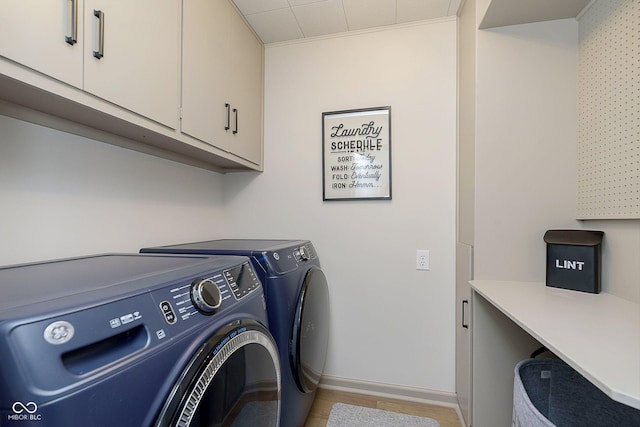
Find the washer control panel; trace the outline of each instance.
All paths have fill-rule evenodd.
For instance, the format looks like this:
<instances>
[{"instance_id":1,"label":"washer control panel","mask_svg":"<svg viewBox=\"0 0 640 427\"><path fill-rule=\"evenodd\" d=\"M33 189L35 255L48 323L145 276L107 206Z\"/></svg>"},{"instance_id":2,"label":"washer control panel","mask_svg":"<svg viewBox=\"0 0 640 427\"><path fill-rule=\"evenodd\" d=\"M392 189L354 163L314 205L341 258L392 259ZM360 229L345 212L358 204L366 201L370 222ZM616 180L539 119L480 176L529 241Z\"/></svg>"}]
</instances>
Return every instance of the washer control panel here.
<instances>
[{"instance_id":1,"label":"washer control panel","mask_svg":"<svg viewBox=\"0 0 640 427\"><path fill-rule=\"evenodd\" d=\"M247 261L243 263L210 276L204 276L161 291L155 294L159 301L158 306L167 324L172 325L186 321L199 314L212 315L225 307L225 300L231 298L239 301L253 292L263 287L250 262Z\"/></svg>"},{"instance_id":2,"label":"washer control panel","mask_svg":"<svg viewBox=\"0 0 640 427\"><path fill-rule=\"evenodd\" d=\"M200 313L207 314L214 314L218 308L220 308L224 300L230 296L227 284L222 271L211 276L205 276L191 280L157 292L156 296L160 301L158 305L165 320L169 325L174 325L180 321L186 321Z\"/></svg>"},{"instance_id":3,"label":"washer control panel","mask_svg":"<svg viewBox=\"0 0 640 427\"><path fill-rule=\"evenodd\" d=\"M239 300L248 295L252 292L261 287L261 283L256 274L250 262L246 262L238 266L224 271L224 275L235 298Z\"/></svg>"}]
</instances>

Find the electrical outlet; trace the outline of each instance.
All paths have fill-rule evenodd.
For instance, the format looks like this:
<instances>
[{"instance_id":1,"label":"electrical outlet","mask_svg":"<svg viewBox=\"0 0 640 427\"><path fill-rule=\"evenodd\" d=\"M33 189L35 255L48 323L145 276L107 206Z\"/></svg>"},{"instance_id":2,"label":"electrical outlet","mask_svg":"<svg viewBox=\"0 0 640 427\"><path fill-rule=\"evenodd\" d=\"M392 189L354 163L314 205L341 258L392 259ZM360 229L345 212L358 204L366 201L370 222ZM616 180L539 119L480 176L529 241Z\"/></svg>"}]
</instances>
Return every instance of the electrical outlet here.
<instances>
[{"instance_id":1,"label":"electrical outlet","mask_svg":"<svg viewBox=\"0 0 640 427\"><path fill-rule=\"evenodd\" d=\"M417 250L416 253L416 269L419 270L430 270L430 257L429 250Z\"/></svg>"}]
</instances>

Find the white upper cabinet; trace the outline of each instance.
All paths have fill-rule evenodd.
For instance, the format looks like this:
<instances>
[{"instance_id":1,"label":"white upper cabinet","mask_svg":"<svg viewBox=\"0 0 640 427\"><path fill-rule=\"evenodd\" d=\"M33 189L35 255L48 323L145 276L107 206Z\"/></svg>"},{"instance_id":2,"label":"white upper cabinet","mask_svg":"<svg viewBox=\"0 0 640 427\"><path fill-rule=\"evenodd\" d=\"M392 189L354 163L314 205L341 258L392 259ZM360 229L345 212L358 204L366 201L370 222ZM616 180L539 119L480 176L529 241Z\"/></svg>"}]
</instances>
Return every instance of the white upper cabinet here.
<instances>
[{"instance_id":1,"label":"white upper cabinet","mask_svg":"<svg viewBox=\"0 0 640 427\"><path fill-rule=\"evenodd\" d=\"M63 0L48 1L36 0L1 0L0 5L0 55L11 60L78 88L82 88L83 76L83 44L82 29L76 24L81 23L82 0L71 1Z\"/></svg>"},{"instance_id":2,"label":"white upper cabinet","mask_svg":"<svg viewBox=\"0 0 640 427\"><path fill-rule=\"evenodd\" d=\"M153 0L42 0L1 0L0 5L0 55L34 70L87 92L173 129L177 129L179 113L180 16L180 0L159 1Z\"/></svg>"},{"instance_id":3,"label":"white upper cabinet","mask_svg":"<svg viewBox=\"0 0 640 427\"><path fill-rule=\"evenodd\" d=\"M263 66L264 47L229 0L0 0L0 109L1 113L48 126L70 128L88 137L102 140L173 160L213 170L262 170L263 151L262 136ZM68 122L51 121L51 115Z\"/></svg>"},{"instance_id":4,"label":"white upper cabinet","mask_svg":"<svg viewBox=\"0 0 640 427\"><path fill-rule=\"evenodd\" d=\"M262 98L263 46L228 0L190 0L183 2L182 131L186 134L257 164L262 164Z\"/></svg>"},{"instance_id":5,"label":"white upper cabinet","mask_svg":"<svg viewBox=\"0 0 640 427\"><path fill-rule=\"evenodd\" d=\"M84 89L97 96L172 128L177 128L179 111L180 17L180 0L174 0L84 0L84 24L85 32L84 53Z\"/></svg>"}]
</instances>

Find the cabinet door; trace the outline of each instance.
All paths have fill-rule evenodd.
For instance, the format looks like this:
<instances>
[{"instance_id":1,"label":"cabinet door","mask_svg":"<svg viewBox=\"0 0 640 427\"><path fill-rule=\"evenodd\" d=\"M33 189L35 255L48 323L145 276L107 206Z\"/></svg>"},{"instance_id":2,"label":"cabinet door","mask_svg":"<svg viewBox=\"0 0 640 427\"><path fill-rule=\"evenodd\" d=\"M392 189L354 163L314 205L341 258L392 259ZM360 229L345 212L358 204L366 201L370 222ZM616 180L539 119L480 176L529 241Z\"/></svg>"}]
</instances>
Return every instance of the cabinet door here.
<instances>
[{"instance_id":1,"label":"cabinet door","mask_svg":"<svg viewBox=\"0 0 640 427\"><path fill-rule=\"evenodd\" d=\"M263 82L263 44L258 40L239 15L235 14L231 43L233 47L229 59L229 69L232 73L230 79L231 87L233 87L232 100L232 107L237 109L239 115L237 128L238 132L232 142L232 151L239 156L258 163L262 163L262 134Z\"/></svg>"},{"instance_id":2,"label":"cabinet door","mask_svg":"<svg viewBox=\"0 0 640 427\"><path fill-rule=\"evenodd\" d=\"M82 57L83 53L82 18L83 0L1 0L0 5L0 55L25 66L76 87L82 88ZM73 37L77 34L75 43L66 37Z\"/></svg>"},{"instance_id":3,"label":"cabinet door","mask_svg":"<svg viewBox=\"0 0 640 427\"><path fill-rule=\"evenodd\" d=\"M183 3L182 121L182 132L212 145L258 164L262 162L262 67L263 47L228 0L190 0Z\"/></svg>"},{"instance_id":4,"label":"cabinet door","mask_svg":"<svg viewBox=\"0 0 640 427\"><path fill-rule=\"evenodd\" d=\"M174 129L178 126L179 90L180 30L180 0L175 0L85 0L84 15L85 40L84 89L97 96ZM100 44L103 44L102 58L97 58L93 53L99 50Z\"/></svg>"},{"instance_id":5,"label":"cabinet door","mask_svg":"<svg viewBox=\"0 0 640 427\"><path fill-rule=\"evenodd\" d=\"M456 248L456 299L457 303L456 312L456 393L460 409L466 425L472 425L471 403L472 393L471 330L471 288L469 282L472 278L473 266L473 247L463 243L458 242Z\"/></svg>"}]
</instances>

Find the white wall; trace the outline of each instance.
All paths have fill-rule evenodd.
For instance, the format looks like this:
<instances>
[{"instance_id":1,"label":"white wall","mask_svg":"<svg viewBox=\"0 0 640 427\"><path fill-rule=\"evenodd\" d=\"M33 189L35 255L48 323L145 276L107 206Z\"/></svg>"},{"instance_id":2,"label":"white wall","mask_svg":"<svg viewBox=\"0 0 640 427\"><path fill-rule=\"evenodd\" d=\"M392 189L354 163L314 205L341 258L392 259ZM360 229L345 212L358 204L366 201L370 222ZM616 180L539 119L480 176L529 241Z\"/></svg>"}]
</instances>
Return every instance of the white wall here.
<instances>
[{"instance_id":1,"label":"white wall","mask_svg":"<svg viewBox=\"0 0 640 427\"><path fill-rule=\"evenodd\" d=\"M605 232L602 260L602 290L640 303L640 220L575 221L577 196L578 62L578 21L569 19L478 31L476 169L476 210L474 266L475 279L545 281L545 244L541 238L546 230L564 228L601 230Z\"/></svg>"},{"instance_id":2,"label":"white wall","mask_svg":"<svg viewBox=\"0 0 640 427\"><path fill-rule=\"evenodd\" d=\"M225 224L222 204L221 175L14 119L0 116L0 253L0 265L4 265L106 252L136 252L143 246L218 237Z\"/></svg>"},{"instance_id":3,"label":"white wall","mask_svg":"<svg viewBox=\"0 0 640 427\"><path fill-rule=\"evenodd\" d=\"M311 239L316 246L331 289L331 338L325 374L333 377L450 392L454 391L454 276L456 144L456 21L447 20L354 35L267 46L265 56L265 172L261 174L231 174L224 177L228 236ZM393 201L322 202L322 112L391 105ZM415 271L415 249L431 249L431 272Z\"/></svg>"},{"instance_id":4,"label":"white wall","mask_svg":"<svg viewBox=\"0 0 640 427\"><path fill-rule=\"evenodd\" d=\"M576 20L560 20L533 24L517 25L478 32L476 170L475 279L545 281L545 245L542 239L545 231L552 228L575 228L579 225L575 219L577 103L577 56L578 34Z\"/></svg>"}]
</instances>

